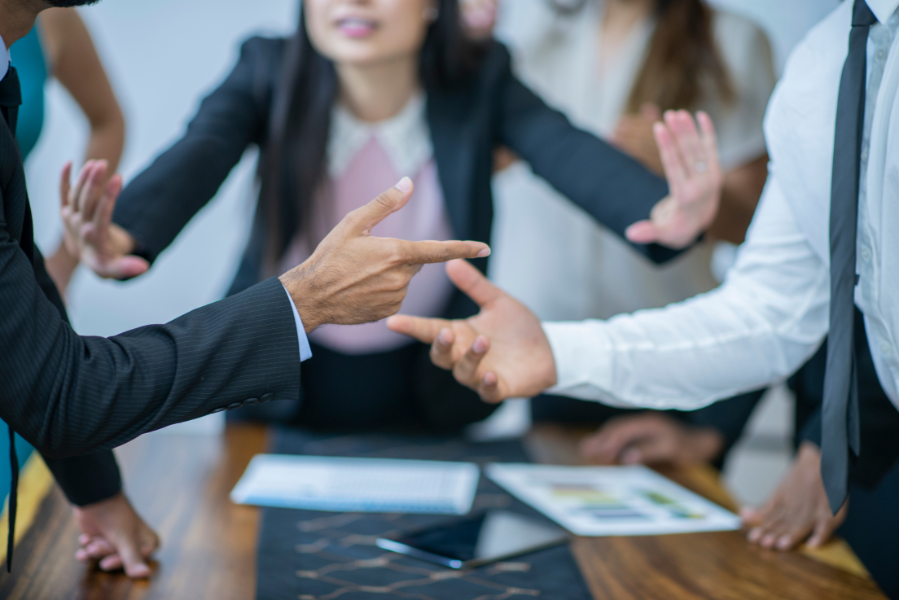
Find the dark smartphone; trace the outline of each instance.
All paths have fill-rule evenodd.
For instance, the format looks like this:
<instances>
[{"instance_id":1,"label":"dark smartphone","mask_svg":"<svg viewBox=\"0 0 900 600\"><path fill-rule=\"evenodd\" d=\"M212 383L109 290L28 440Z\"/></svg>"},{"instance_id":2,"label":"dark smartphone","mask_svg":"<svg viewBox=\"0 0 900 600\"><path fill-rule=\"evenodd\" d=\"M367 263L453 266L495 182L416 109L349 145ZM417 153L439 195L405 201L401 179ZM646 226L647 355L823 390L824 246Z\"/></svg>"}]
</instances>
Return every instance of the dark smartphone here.
<instances>
[{"instance_id":1,"label":"dark smartphone","mask_svg":"<svg viewBox=\"0 0 900 600\"><path fill-rule=\"evenodd\" d=\"M379 538L376 543L380 548L414 557L455 569L472 568L565 543L569 540L569 533L557 526L512 512L501 510L491 510L476 515L450 520L428 527L401 534L393 538Z\"/></svg>"}]
</instances>

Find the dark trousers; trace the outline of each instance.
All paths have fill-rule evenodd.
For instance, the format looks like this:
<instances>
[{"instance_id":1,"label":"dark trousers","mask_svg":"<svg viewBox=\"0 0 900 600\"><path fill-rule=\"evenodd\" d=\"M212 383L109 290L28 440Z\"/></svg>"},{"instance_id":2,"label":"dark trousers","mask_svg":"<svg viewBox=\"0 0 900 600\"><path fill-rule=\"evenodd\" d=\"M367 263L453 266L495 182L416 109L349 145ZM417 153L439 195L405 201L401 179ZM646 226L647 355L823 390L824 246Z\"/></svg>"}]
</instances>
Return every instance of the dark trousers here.
<instances>
[{"instance_id":1,"label":"dark trousers","mask_svg":"<svg viewBox=\"0 0 900 600\"><path fill-rule=\"evenodd\" d=\"M257 405L227 412L229 419L274 422L325 431L406 431L451 432L488 417L496 407L483 403L475 393L457 383L450 372L435 367L430 361L426 345L417 342L389 352L348 355L311 343L313 357L300 365L302 398L298 401L283 401Z\"/></svg>"},{"instance_id":2,"label":"dark trousers","mask_svg":"<svg viewBox=\"0 0 900 600\"><path fill-rule=\"evenodd\" d=\"M898 466L896 462L892 469L873 487L867 487L855 482L851 482L849 492L849 501L847 519L836 533L845 539L869 571L875 581L890 599L898 599L898 543L900 543L900 521L898 517Z\"/></svg>"}]
</instances>

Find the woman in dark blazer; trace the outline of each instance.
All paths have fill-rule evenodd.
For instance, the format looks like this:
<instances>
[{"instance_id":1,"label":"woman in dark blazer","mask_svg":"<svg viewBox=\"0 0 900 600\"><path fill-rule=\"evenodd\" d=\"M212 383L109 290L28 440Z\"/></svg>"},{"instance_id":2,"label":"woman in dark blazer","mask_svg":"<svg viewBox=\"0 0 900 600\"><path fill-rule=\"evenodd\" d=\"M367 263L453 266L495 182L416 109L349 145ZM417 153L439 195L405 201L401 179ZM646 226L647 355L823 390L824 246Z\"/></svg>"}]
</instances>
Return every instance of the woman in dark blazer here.
<instances>
[{"instance_id":1,"label":"woman in dark blazer","mask_svg":"<svg viewBox=\"0 0 900 600\"><path fill-rule=\"evenodd\" d=\"M511 75L509 53L499 43L475 44L460 29L457 0L339 2L335 0L304 1L298 31L291 39L253 38L244 43L237 66L220 87L205 99L185 135L122 191L113 218L117 236L127 241L126 251L152 262L212 197L249 145L261 148L259 171L261 193L250 240L229 293L237 293L269 275L298 236L314 236L310 225L313 201L328 178L326 166L332 110L338 102L350 103L346 89L353 55L363 63L379 53L396 53L407 38L416 67L416 84L425 98L424 114L444 206L454 238L490 241L492 217L491 177L493 148L507 146L532 165L532 170L604 225L622 236L628 226L650 217L651 209L668 194L667 183L601 140L572 126L563 115L549 107ZM451 430L486 417L493 409L428 361L428 347L417 343L384 352L348 354L313 343L314 360L302 364L303 397L297 406L280 406L280 415L264 415L324 428L380 428L411 425ZM476 307L460 292L450 292L441 315L451 318L473 315ZM654 244L634 248L659 262L675 252Z\"/></svg>"}]
</instances>

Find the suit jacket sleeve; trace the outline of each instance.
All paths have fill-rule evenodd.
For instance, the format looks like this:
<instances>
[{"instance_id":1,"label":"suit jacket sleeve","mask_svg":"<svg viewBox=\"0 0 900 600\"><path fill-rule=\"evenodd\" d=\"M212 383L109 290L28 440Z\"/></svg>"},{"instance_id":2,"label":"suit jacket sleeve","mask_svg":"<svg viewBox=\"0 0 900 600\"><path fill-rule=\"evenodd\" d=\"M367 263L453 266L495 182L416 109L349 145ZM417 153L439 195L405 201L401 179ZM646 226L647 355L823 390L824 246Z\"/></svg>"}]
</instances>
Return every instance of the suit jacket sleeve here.
<instances>
[{"instance_id":1,"label":"suit jacket sleeve","mask_svg":"<svg viewBox=\"0 0 900 600\"><path fill-rule=\"evenodd\" d=\"M152 261L169 245L188 222L216 193L249 145L260 144L266 132L271 94L271 82L275 81L283 40L254 38L243 44L237 66L221 85L204 100L183 137L159 157L123 190L117 202L113 220L129 232L139 245L136 253Z\"/></svg>"},{"instance_id":2,"label":"suit jacket sleeve","mask_svg":"<svg viewBox=\"0 0 900 600\"><path fill-rule=\"evenodd\" d=\"M228 408L277 399L298 399L300 382L298 338L289 299L278 279L272 278L230 298L196 310L169 323L138 328L110 338L77 336L37 284L34 268L0 216L0 349L0 416L42 453L56 459L115 447L143 433ZM0 215L5 213L0 194Z\"/></svg>"},{"instance_id":3,"label":"suit jacket sleeve","mask_svg":"<svg viewBox=\"0 0 900 600\"><path fill-rule=\"evenodd\" d=\"M507 146L528 162L535 173L613 232L624 238L625 229L637 221L647 219L656 203L668 194L668 187L665 181L649 171L638 162L595 136L573 126L562 113L549 107L512 74L508 52L499 44L491 47L489 60L497 61L500 70L499 85L498 143ZM679 252L655 244L635 245L635 249L658 263L676 256Z\"/></svg>"},{"instance_id":4,"label":"suit jacket sleeve","mask_svg":"<svg viewBox=\"0 0 900 600\"><path fill-rule=\"evenodd\" d=\"M76 506L84 506L110 498L121 491L122 485L119 467L111 449L70 458L55 459L43 456L45 463L69 501ZM36 247L33 265L36 279L44 295L57 310L62 319L68 322L68 318L64 304L54 283L45 269L43 258Z\"/></svg>"}]
</instances>

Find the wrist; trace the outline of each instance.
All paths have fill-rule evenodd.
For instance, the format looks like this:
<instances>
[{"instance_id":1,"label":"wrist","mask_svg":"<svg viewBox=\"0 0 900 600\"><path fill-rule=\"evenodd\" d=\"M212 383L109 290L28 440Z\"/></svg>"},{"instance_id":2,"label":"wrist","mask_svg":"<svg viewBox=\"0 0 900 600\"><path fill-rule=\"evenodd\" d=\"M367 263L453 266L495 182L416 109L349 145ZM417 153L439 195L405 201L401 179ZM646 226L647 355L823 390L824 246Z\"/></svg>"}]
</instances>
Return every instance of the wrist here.
<instances>
[{"instance_id":1,"label":"wrist","mask_svg":"<svg viewBox=\"0 0 900 600\"><path fill-rule=\"evenodd\" d=\"M279 280L287 291L299 315L306 333L308 334L326 322L320 310L315 307L318 303L314 301L307 278L301 270L301 265L279 276Z\"/></svg>"}]
</instances>

